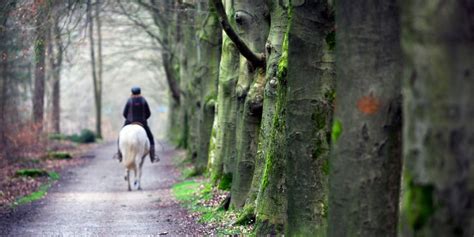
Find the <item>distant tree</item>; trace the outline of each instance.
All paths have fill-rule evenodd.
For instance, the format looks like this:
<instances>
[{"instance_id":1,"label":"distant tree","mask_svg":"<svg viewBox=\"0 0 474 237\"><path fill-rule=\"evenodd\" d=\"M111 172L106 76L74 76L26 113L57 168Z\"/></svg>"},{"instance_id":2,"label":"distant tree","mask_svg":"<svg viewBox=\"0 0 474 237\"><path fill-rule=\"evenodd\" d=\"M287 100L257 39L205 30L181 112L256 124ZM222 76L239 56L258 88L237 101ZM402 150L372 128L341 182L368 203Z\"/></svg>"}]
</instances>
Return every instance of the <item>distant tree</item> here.
<instances>
[{"instance_id":1,"label":"distant tree","mask_svg":"<svg viewBox=\"0 0 474 237\"><path fill-rule=\"evenodd\" d=\"M10 12L15 8L16 1L7 1L0 3L0 86L0 121L6 121L6 116L8 115L6 112L6 107L8 84L8 80L10 72L9 67L9 61L8 42L10 37L7 33L7 24L9 20ZM6 126L0 126L0 156L6 153L6 148L7 142L6 139Z\"/></svg>"},{"instance_id":2,"label":"distant tree","mask_svg":"<svg viewBox=\"0 0 474 237\"><path fill-rule=\"evenodd\" d=\"M62 37L63 32L60 25L61 23L62 15L60 11L64 10L63 5L55 3L52 15L52 21L50 33L50 39L48 47L48 54L52 77L52 120L53 132L60 133L60 115L61 111L60 106L60 101L61 97L60 90L61 70L63 61L64 47L64 43Z\"/></svg>"},{"instance_id":3,"label":"distant tree","mask_svg":"<svg viewBox=\"0 0 474 237\"><path fill-rule=\"evenodd\" d=\"M48 42L47 41L47 36L49 33L50 28L49 21L49 17L50 3L47 1L35 0L33 5L37 8L37 13L35 17L35 39L34 43L35 73L34 93L33 98L33 120L39 127L41 132L43 126L44 108L45 86L45 54Z\"/></svg>"},{"instance_id":4,"label":"distant tree","mask_svg":"<svg viewBox=\"0 0 474 237\"><path fill-rule=\"evenodd\" d=\"M93 89L95 105L96 123L96 133L99 138L102 137L101 125L102 117L102 61L101 38L101 34L100 9L100 1L95 1L95 17L92 16L92 5L91 0L87 0L87 20L89 32L90 49L91 63L92 69ZM98 56L95 55L95 47L96 47L94 39L94 18L97 24L98 50Z\"/></svg>"}]
</instances>

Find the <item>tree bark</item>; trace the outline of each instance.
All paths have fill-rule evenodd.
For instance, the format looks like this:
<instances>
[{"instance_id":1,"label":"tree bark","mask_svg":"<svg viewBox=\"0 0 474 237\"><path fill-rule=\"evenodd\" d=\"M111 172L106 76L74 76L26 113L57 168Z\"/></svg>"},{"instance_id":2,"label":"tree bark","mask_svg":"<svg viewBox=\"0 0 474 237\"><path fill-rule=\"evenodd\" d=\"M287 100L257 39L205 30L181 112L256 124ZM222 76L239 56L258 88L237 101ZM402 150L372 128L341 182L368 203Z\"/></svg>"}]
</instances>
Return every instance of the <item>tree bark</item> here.
<instances>
[{"instance_id":1,"label":"tree bark","mask_svg":"<svg viewBox=\"0 0 474 237\"><path fill-rule=\"evenodd\" d=\"M404 99L403 110L404 116L403 140L404 171L403 178L403 192L401 214L401 236L472 236L474 232L474 207L472 203L474 199L474 129L472 125L474 120L474 85L473 81L474 63L474 21L473 17L474 1L402 1L402 45L405 57L404 74Z\"/></svg>"},{"instance_id":2,"label":"tree bark","mask_svg":"<svg viewBox=\"0 0 474 237\"><path fill-rule=\"evenodd\" d=\"M235 91L239 70L239 60L240 62L239 52L235 45L227 35L223 31L222 53L220 63L218 91L217 134L216 135L217 139L215 155L215 161L213 165L211 177L214 182L230 180L235 166L236 148L236 139L235 135L236 127L236 95ZM226 12L228 16L232 16L235 12L230 0L225 1ZM235 23L230 20L231 25Z\"/></svg>"},{"instance_id":3,"label":"tree bark","mask_svg":"<svg viewBox=\"0 0 474 237\"><path fill-rule=\"evenodd\" d=\"M287 158L288 218L287 234L291 236L325 236L326 228L327 204L327 171L330 143L330 133L333 110L335 83L335 70L333 52L330 46L330 37L334 28L334 16L333 9L327 1L292 2L291 19L288 35L288 63L287 92L285 127L287 146L286 154Z\"/></svg>"},{"instance_id":4,"label":"tree bark","mask_svg":"<svg viewBox=\"0 0 474 237\"><path fill-rule=\"evenodd\" d=\"M45 85L45 62L46 36L48 33L49 24L48 21L48 13L49 7L47 2L37 0L33 3L37 6L38 12L36 17L35 34L35 41L34 46L35 50L35 80L34 84L33 105L33 122L38 126L40 133L43 127L44 107Z\"/></svg>"},{"instance_id":5,"label":"tree bark","mask_svg":"<svg viewBox=\"0 0 474 237\"><path fill-rule=\"evenodd\" d=\"M248 61L241 52L239 79L237 83L237 96L238 114L236 135L237 137L237 150L236 169L233 175L231 206L238 209L242 208L246 201L251 184L254 170L255 157L257 153L260 126L262 111L265 82L265 68L255 68L252 62ZM265 42L268 36L269 28L269 8L265 0L244 1L234 2L235 16L236 26L240 36L248 45L250 50L254 52L264 52L265 46Z\"/></svg>"},{"instance_id":6,"label":"tree bark","mask_svg":"<svg viewBox=\"0 0 474 237\"><path fill-rule=\"evenodd\" d=\"M6 110L7 96L9 73L9 60L8 43L7 24L9 17L8 18L10 11L14 8L15 2L4 4L6 3L0 4L0 81L1 87L0 94L0 121L6 121ZM0 156L3 157L6 153L6 149L7 144L6 137L6 126L0 126Z\"/></svg>"},{"instance_id":7,"label":"tree bark","mask_svg":"<svg viewBox=\"0 0 474 237\"><path fill-rule=\"evenodd\" d=\"M199 51L198 56L197 75L196 73L197 79L200 83L200 93L199 98L201 106L199 112L199 127L197 159L195 165L198 173L203 173L206 169L208 164L209 148L213 123L214 123L215 111L217 100L217 84L219 73L219 65L221 50L222 38L220 33L222 30L219 24L215 10L210 1L203 1L200 8L209 12L203 17L205 19L199 18L202 23L203 27L197 34Z\"/></svg>"},{"instance_id":8,"label":"tree bark","mask_svg":"<svg viewBox=\"0 0 474 237\"><path fill-rule=\"evenodd\" d=\"M265 67L265 59L262 54L255 54L252 49L248 47L246 43L242 41L242 40L234 30L229 22L223 5L222 4L222 0L211 0L216 10L220 22L222 27L226 34L234 43L239 50L240 53L255 67Z\"/></svg>"},{"instance_id":9,"label":"tree bark","mask_svg":"<svg viewBox=\"0 0 474 237\"><path fill-rule=\"evenodd\" d=\"M283 1L278 3L274 3L270 9L271 21L269 36L266 44L267 62L265 95L264 96L263 110L258 151L256 157L254 174L248 200L245 209L253 209L252 205L255 205L256 221L256 229L257 235L273 235L284 234L284 228L286 224L287 217L286 213L287 205L287 191L285 183L286 177L286 165L285 146L284 127L280 126L281 118L285 117L284 105L286 100L286 76L288 40L287 38L288 24L288 1ZM283 42L286 36L285 47L283 47Z\"/></svg>"},{"instance_id":10,"label":"tree bark","mask_svg":"<svg viewBox=\"0 0 474 237\"><path fill-rule=\"evenodd\" d=\"M180 87L182 92L182 111L184 114L184 126L182 138L183 138L186 146L188 159L195 161L197 157L198 144L197 140L198 134L198 111L200 106L200 102L198 98L198 94L200 89L200 85L195 77L197 61L197 49L198 51L195 35L196 28L194 24L190 24L189 22L195 22L195 17L196 5L192 3L187 4L183 3L181 7L180 16L180 21L182 33L181 37L180 52Z\"/></svg>"},{"instance_id":11,"label":"tree bark","mask_svg":"<svg viewBox=\"0 0 474 237\"><path fill-rule=\"evenodd\" d=\"M181 96L178 79L176 78L176 74L175 70L173 66L172 58L169 52L167 52L163 51L161 55L162 57L163 62L163 66L165 73L169 89L170 89L171 95L172 98L177 105L180 105L180 96Z\"/></svg>"},{"instance_id":12,"label":"tree bark","mask_svg":"<svg viewBox=\"0 0 474 237\"><path fill-rule=\"evenodd\" d=\"M96 129L98 138L102 138L102 99L103 77L103 66L102 43L102 38L101 23L100 12L101 0L96 0L95 18L97 25L97 47L98 51L97 60L97 79L95 82L94 86L96 102L96 114L97 118Z\"/></svg>"},{"instance_id":13,"label":"tree bark","mask_svg":"<svg viewBox=\"0 0 474 237\"><path fill-rule=\"evenodd\" d=\"M399 40L399 12L396 0L368 2L358 2L344 0L337 2L337 33L336 37L337 65L337 89L335 118L332 133L333 143L333 154L331 161L329 212L329 221L328 236L396 236L397 218L399 203L401 155L401 52Z\"/></svg>"},{"instance_id":14,"label":"tree bark","mask_svg":"<svg viewBox=\"0 0 474 237\"><path fill-rule=\"evenodd\" d=\"M91 66L92 70L93 88L95 106L96 122L96 133L98 136L101 132L100 130L101 126L100 124L101 122L101 112L100 97L98 93L98 83L97 68L95 52L94 30L93 25L94 27L94 20L92 16L92 7L91 0L87 0L87 18L89 26L89 34L90 48Z\"/></svg>"},{"instance_id":15,"label":"tree bark","mask_svg":"<svg viewBox=\"0 0 474 237\"><path fill-rule=\"evenodd\" d=\"M60 106L61 97L60 92L60 86L61 72L63 53L63 43L61 37L61 31L59 23L59 17L56 17L53 27L55 51L54 56L55 58L52 63L53 66L52 71L53 75L52 108L53 130L56 133L60 133L60 120L61 122L60 115L61 111Z\"/></svg>"}]
</instances>

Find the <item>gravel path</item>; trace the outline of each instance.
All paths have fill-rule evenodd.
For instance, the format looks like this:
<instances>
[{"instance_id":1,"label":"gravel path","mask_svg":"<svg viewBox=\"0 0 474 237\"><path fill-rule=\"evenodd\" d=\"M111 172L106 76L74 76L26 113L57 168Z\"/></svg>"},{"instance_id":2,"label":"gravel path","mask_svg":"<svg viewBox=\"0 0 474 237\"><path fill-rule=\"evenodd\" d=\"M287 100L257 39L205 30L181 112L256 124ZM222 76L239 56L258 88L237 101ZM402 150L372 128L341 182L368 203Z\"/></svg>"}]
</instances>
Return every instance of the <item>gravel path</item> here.
<instances>
[{"instance_id":1,"label":"gravel path","mask_svg":"<svg viewBox=\"0 0 474 237\"><path fill-rule=\"evenodd\" d=\"M54 184L47 196L39 201L19 207L14 212L0 216L0 235L15 236L154 236L165 235L176 236L205 234L202 226L194 222L172 197L170 188L177 180L178 174L173 167L171 159L179 153L166 144L164 150L158 153L161 159L160 163L150 164L149 159L144 163L142 181L142 191L134 190L130 192L126 191L127 185L123 178L124 170L121 164L111 158L115 151L115 143L99 147L89 155L94 158L84 166L75 168L65 171L60 181Z\"/></svg>"}]
</instances>

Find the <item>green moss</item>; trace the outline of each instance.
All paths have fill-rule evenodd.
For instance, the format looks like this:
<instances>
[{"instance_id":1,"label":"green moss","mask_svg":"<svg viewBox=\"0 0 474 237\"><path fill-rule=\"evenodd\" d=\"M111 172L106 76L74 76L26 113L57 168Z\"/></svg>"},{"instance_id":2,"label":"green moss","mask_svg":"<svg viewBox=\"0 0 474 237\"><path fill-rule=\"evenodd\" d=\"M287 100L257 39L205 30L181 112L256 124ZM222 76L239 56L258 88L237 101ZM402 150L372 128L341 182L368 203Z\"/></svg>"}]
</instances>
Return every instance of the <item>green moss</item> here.
<instances>
[{"instance_id":1,"label":"green moss","mask_svg":"<svg viewBox=\"0 0 474 237\"><path fill-rule=\"evenodd\" d=\"M416 184L411 176L407 171L405 171L403 181L404 179L404 190L402 206L402 211L410 227L415 231L420 229L427 223L429 219L436 210L433 199L434 185L424 185Z\"/></svg>"},{"instance_id":2,"label":"green moss","mask_svg":"<svg viewBox=\"0 0 474 237\"><path fill-rule=\"evenodd\" d=\"M281 80L286 76L288 63L288 32L286 32L282 45L282 54L279 60L278 66L277 77Z\"/></svg>"},{"instance_id":3,"label":"green moss","mask_svg":"<svg viewBox=\"0 0 474 237\"><path fill-rule=\"evenodd\" d=\"M217 103L217 94L215 93L210 93L212 94L208 94L205 98L205 106L206 108L210 108L214 107Z\"/></svg>"},{"instance_id":4,"label":"green moss","mask_svg":"<svg viewBox=\"0 0 474 237\"><path fill-rule=\"evenodd\" d=\"M240 214L237 220L234 224L237 225L246 225L253 224L255 221L255 210L253 205L246 205L244 209Z\"/></svg>"},{"instance_id":5,"label":"green moss","mask_svg":"<svg viewBox=\"0 0 474 237\"><path fill-rule=\"evenodd\" d=\"M326 126L327 117L328 117L326 109L321 105L320 105L316 107L316 111L313 113L312 114L312 120L315 125L317 130L321 130L325 128Z\"/></svg>"},{"instance_id":6,"label":"green moss","mask_svg":"<svg viewBox=\"0 0 474 237\"><path fill-rule=\"evenodd\" d=\"M38 200L42 198L46 195L48 190L51 186L51 184L44 184L39 187L38 191L32 193L28 195L22 197L17 200L14 204L15 205L20 205L32 202Z\"/></svg>"},{"instance_id":7,"label":"green moss","mask_svg":"<svg viewBox=\"0 0 474 237\"><path fill-rule=\"evenodd\" d=\"M55 180L59 180L60 178L60 177L59 173L52 171L53 172L49 172L48 175L50 179Z\"/></svg>"},{"instance_id":8,"label":"green moss","mask_svg":"<svg viewBox=\"0 0 474 237\"><path fill-rule=\"evenodd\" d=\"M333 88L332 90L329 90L325 91L324 96L324 97L327 101L327 103L332 104L334 103L336 96L336 92Z\"/></svg>"},{"instance_id":9,"label":"green moss","mask_svg":"<svg viewBox=\"0 0 474 237\"><path fill-rule=\"evenodd\" d=\"M54 134L49 134L48 137L49 140L66 140L67 138L67 136L63 134L57 133L52 133Z\"/></svg>"},{"instance_id":10,"label":"green moss","mask_svg":"<svg viewBox=\"0 0 474 237\"><path fill-rule=\"evenodd\" d=\"M191 200L196 192L199 190L200 184L195 181L191 180L190 181L186 181L176 184L172 187L172 191L175 196L178 200L183 201Z\"/></svg>"},{"instance_id":11,"label":"green moss","mask_svg":"<svg viewBox=\"0 0 474 237\"><path fill-rule=\"evenodd\" d=\"M231 188L232 183L232 179L233 177L231 173L226 173L228 174L224 174L218 186L218 189L223 190L230 190Z\"/></svg>"},{"instance_id":12,"label":"green moss","mask_svg":"<svg viewBox=\"0 0 474 237\"><path fill-rule=\"evenodd\" d=\"M325 40L329 48L329 50L334 50L336 45L336 33L335 31L331 31L331 32L327 34Z\"/></svg>"},{"instance_id":13,"label":"green moss","mask_svg":"<svg viewBox=\"0 0 474 237\"><path fill-rule=\"evenodd\" d=\"M330 167L329 163L329 159L326 159L323 161L322 170L325 175L329 175L330 168L328 167Z\"/></svg>"},{"instance_id":14,"label":"green moss","mask_svg":"<svg viewBox=\"0 0 474 237\"><path fill-rule=\"evenodd\" d=\"M268 185L269 179L269 173L271 172L273 163L272 155L274 155L270 153L274 153L271 151L269 151L266 157L265 166L262 180L261 189L262 191L265 190Z\"/></svg>"},{"instance_id":15,"label":"green moss","mask_svg":"<svg viewBox=\"0 0 474 237\"><path fill-rule=\"evenodd\" d=\"M257 219L255 227L255 231L257 236L284 236L284 235L278 233L284 233L285 231L284 224L280 223L273 223L268 219Z\"/></svg>"},{"instance_id":16,"label":"green moss","mask_svg":"<svg viewBox=\"0 0 474 237\"><path fill-rule=\"evenodd\" d=\"M48 153L48 158L53 159L69 159L73 158L71 154L67 152L52 152Z\"/></svg>"},{"instance_id":17,"label":"green moss","mask_svg":"<svg viewBox=\"0 0 474 237\"><path fill-rule=\"evenodd\" d=\"M20 169L15 172L15 175L21 177L34 177L47 176L48 174L48 172L44 170L40 169Z\"/></svg>"},{"instance_id":18,"label":"green moss","mask_svg":"<svg viewBox=\"0 0 474 237\"><path fill-rule=\"evenodd\" d=\"M335 119L332 127L332 131L331 136L333 143L336 143L342 133L342 124L340 120L339 119Z\"/></svg>"}]
</instances>

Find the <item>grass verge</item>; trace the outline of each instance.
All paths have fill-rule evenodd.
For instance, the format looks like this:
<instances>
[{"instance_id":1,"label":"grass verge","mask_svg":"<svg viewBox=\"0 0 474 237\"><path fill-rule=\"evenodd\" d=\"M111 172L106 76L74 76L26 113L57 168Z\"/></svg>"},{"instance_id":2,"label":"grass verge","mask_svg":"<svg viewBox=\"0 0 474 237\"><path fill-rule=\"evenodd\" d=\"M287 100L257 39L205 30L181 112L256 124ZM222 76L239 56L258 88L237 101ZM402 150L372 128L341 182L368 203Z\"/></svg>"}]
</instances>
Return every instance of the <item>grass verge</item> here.
<instances>
[{"instance_id":1,"label":"grass verge","mask_svg":"<svg viewBox=\"0 0 474 237\"><path fill-rule=\"evenodd\" d=\"M59 173L53 171L51 172L47 172L43 170L41 170L41 174L45 174L43 173L46 172L48 179L47 183L41 185L38 189L38 190L27 195L21 197L17 199L18 200L13 203L13 206L17 206L29 203L43 198L47 193L49 189L55 181L59 180L61 178L60 177ZM23 174L26 172L21 172L19 173ZM27 172L28 175L32 172ZM34 172L35 175L38 172ZM23 170L19 170L20 171L25 171Z\"/></svg>"},{"instance_id":2,"label":"grass verge","mask_svg":"<svg viewBox=\"0 0 474 237\"><path fill-rule=\"evenodd\" d=\"M252 235L253 225L233 225L237 220L240 213L233 210L226 211L219 208L220 205L227 195L228 191L220 190L212 186L208 180L198 176L198 178L181 182L174 185L172 189L173 194L183 207L187 209L191 214L192 216L197 218L199 222L207 224L214 232L213 234L220 235Z\"/></svg>"}]
</instances>

